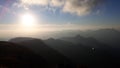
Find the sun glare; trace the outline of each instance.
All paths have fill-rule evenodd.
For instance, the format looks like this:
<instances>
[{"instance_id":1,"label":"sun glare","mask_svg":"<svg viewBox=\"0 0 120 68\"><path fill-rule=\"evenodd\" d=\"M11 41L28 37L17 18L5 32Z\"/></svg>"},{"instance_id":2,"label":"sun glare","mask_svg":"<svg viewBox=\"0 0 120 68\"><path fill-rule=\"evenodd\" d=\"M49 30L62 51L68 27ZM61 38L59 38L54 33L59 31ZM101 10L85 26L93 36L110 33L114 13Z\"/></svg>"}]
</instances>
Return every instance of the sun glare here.
<instances>
[{"instance_id":1,"label":"sun glare","mask_svg":"<svg viewBox=\"0 0 120 68\"><path fill-rule=\"evenodd\" d=\"M34 16L31 14L28 13L21 16L21 22L23 26L27 26L26 27L35 25L36 21Z\"/></svg>"},{"instance_id":2,"label":"sun glare","mask_svg":"<svg viewBox=\"0 0 120 68\"><path fill-rule=\"evenodd\" d=\"M25 34L32 34L36 32L37 24L37 19L35 15L31 13L23 13L25 14L21 14L19 17L21 18L19 18L18 31L23 30L21 31Z\"/></svg>"}]
</instances>

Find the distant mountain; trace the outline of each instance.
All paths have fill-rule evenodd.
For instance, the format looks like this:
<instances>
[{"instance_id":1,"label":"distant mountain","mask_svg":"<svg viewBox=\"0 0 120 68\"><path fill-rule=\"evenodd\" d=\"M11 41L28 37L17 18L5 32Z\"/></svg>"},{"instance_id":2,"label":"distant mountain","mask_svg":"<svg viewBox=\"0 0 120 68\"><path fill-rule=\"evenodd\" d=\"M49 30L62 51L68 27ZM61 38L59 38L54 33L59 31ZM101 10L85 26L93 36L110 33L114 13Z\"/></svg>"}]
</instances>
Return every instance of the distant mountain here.
<instances>
[{"instance_id":1,"label":"distant mountain","mask_svg":"<svg viewBox=\"0 0 120 68\"><path fill-rule=\"evenodd\" d=\"M5 68L3 67L8 68L22 68L20 67L24 68L28 68L27 67L31 68L46 67L46 66L43 65L47 65L49 64L45 61L47 60L45 60L40 56L34 53L34 52L27 48L19 45L17 44L12 43L8 42L0 41L0 67Z\"/></svg>"},{"instance_id":2,"label":"distant mountain","mask_svg":"<svg viewBox=\"0 0 120 68\"><path fill-rule=\"evenodd\" d=\"M49 34L52 36L56 38L67 37L72 37L78 35L85 37L91 37L99 41L100 42L104 43L116 48L120 48L119 44L120 46L120 31L119 31L115 29L105 28L107 29L90 30L83 31L77 30L69 30L61 31L57 31L54 33L53 31L53 34Z\"/></svg>"},{"instance_id":3,"label":"distant mountain","mask_svg":"<svg viewBox=\"0 0 120 68\"><path fill-rule=\"evenodd\" d=\"M83 46L81 45L78 46L73 44L73 43L65 41L58 39L53 39L51 38L47 40L44 40L44 44L45 43L49 46L55 49L56 50L57 50L61 53L68 57L68 58L75 59L76 58L77 60L78 55L77 57L78 53L79 50L80 52L80 48L83 48Z\"/></svg>"},{"instance_id":4,"label":"distant mountain","mask_svg":"<svg viewBox=\"0 0 120 68\"><path fill-rule=\"evenodd\" d=\"M115 48L120 48L120 31L115 29L105 28L107 29L90 30L86 31L74 30L70 30L72 31L68 30L59 32L57 32L52 36L54 36L58 38L65 37L72 37L76 35L80 35L84 37L90 37L94 38L100 42L107 44Z\"/></svg>"},{"instance_id":5,"label":"distant mountain","mask_svg":"<svg viewBox=\"0 0 120 68\"><path fill-rule=\"evenodd\" d=\"M120 61L119 57L120 57L119 51L120 53L119 47L118 49L114 48L113 48L109 45L100 41L97 39L91 36L90 37L88 36L89 37L84 37L80 35L75 35L77 36L69 37L65 37L58 39L51 38L46 40L42 40L33 38L27 38L27 40L23 40L26 38L20 38L22 40L19 40L19 38L16 38L9 40L12 42L19 44L19 45L24 46L32 50L33 51L37 54L38 54L45 59L50 63L55 64L55 63L59 65L60 67L62 64L62 68L67 68L72 67L70 68L75 68L74 65L77 66L84 66L90 68L97 68L99 65L99 68L109 68L119 66L119 61ZM15 41L18 40L17 42ZM68 67L63 67L66 66ZM89 32L91 32L90 30Z\"/></svg>"},{"instance_id":6,"label":"distant mountain","mask_svg":"<svg viewBox=\"0 0 120 68\"><path fill-rule=\"evenodd\" d=\"M69 65L70 67L70 63L71 64L69 59L62 54L60 53L56 50L45 44L42 40L38 39L28 38L13 38L15 39L11 39L10 42L13 42L22 45L20 46L24 46L32 50L37 54L38 54L48 61L50 64L56 64L61 65L62 63L63 67L65 64L66 66ZM17 39L17 43L16 41Z\"/></svg>"},{"instance_id":7,"label":"distant mountain","mask_svg":"<svg viewBox=\"0 0 120 68\"><path fill-rule=\"evenodd\" d=\"M112 64L113 66L115 62L116 64L116 60L119 60L118 57L115 56L119 56L119 54L115 54L116 52L115 50L110 47L110 46L99 42L95 39L90 37L86 38L79 35L78 35L74 37L67 37L59 39L55 39L51 38L47 40L44 40L45 43L49 46L57 50L66 56L74 61L79 64L88 65L88 67L95 66L95 67L100 65L103 66L111 66L106 64Z\"/></svg>"},{"instance_id":8,"label":"distant mountain","mask_svg":"<svg viewBox=\"0 0 120 68\"><path fill-rule=\"evenodd\" d=\"M10 42L19 42L17 43L26 41L30 40L34 40L36 38L24 37L18 37L16 38L10 39Z\"/></svg>"},{"instance_id":9,"label":"distant mountain","mask_svg":"<svg viewBox=\"0 0 120 68\"><path fill-rule=\"evenodd\" d=\"M108 45L106 45L102 43L101 43L94 38L90 37L83 37L79 35L77 35L73 37L65 37L60 39L62 40L73 43L78 45L81 44L87 47L90 47L91 49L94 48L102 48L100 47L105 48L106 46Z\"/></svg>"},{"instance_id":10,"label":"distant mountain","mask_svg":"<svg viewBox=\"0 0 120 68\"><path fill-rule=\"evenodd\" d=\"M99 29L101 30L92 31L88 33L85 34L85 36L92 37L98 40L99 41L112 46L118 48L119 47L120 49L120 32L114 29Z\"/></svg>"}]
</instances>

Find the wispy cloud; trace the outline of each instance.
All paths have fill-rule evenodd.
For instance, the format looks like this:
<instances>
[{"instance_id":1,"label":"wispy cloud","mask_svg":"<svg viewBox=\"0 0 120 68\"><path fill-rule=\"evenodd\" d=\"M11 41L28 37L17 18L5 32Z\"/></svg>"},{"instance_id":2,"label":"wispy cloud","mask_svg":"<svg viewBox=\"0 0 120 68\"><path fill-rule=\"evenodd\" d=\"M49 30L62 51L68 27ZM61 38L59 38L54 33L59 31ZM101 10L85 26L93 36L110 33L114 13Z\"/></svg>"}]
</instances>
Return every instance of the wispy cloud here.
<instances>
[{"instance_id":1,"label":"wispy cloud","mask_svg":"<svg viewBox=\"0 0 120 68\"><path fill-rule=\"evenodd\" d=\"M41 5L45 6L49 4L49 0L21 0L19 1L23 4L30 5Z\"/></svg>"},{"instance_id":2,"label":"wispy cloud","mask_svg":"<svg viewBox=\"0 0 120 68\"><path fill-rule=\"evenodd\" d=\"M76 15L80 15L78 16L89 14L97 5L101 3L102 0L20 0L19 2L21 3L18 3L24 6L22 7L28 6L32 6L36 5L43 6L47 6L48 8L48 5L51 9L53 6L53 8L57 7L55 8L60 8L61 10L62 11L66 13L75 14Z\"/></svg>"}]
</instances>

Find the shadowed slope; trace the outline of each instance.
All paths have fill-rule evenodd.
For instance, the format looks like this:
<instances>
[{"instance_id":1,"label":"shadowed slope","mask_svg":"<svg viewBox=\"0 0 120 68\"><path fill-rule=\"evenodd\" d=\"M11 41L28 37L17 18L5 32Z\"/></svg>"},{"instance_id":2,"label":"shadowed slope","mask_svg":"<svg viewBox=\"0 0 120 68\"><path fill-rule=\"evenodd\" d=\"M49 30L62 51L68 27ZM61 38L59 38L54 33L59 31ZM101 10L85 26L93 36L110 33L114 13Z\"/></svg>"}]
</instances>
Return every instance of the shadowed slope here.
<instances>
[{"instance_id":1,"label":"shadowed slope","mask_svg":"<svg viewBox=\"0 0 120 68\"><path fill-rule=\"evenodd\" d=\"M71 59L77 63L75 64L79 64L84 65L89 67L87 68L99 68L96 66L103 67L101 68L105 67L107 68L108 66L109 68L112 67L119 65L118 64L119 59L118 58L119 54L114 54L117 53L117 52L108 45L101 43L95 39L93 38L86 38L79 35L78 35L74 37L70 37L62 38L62 40L58 39L53 39L51 38L47 40L44 40L45 43L55 49L62 53L66 56L70 58Z\"/></svg>"},{"instance_id":2,"label":"shadowed slope","mask_svg":"<svg viewBox=\"0 0 120 68\"><path fill-rule=\"evenodd\" d=\"M27 48L26 48L22 46L17 45L19 44L15 44L13 43L0 41L0 66L3 67L15 68L19 68L23 67L24 68L29 67L33 68L36 67L34 68L40 67L44 67L42 66L48 63L42 58L42 57L35 54L33 53L35 52L33 52Z\"/></svg>"},{"instance_id":3,"label":"shadowed slope","mask_svg":"<svg viewBox=\"0 0 120 68\"><path fill-rule=\"evenodd\" d=\"M23 41L17 41L17 42L15 41L20 39L19 38L16 38L12 39L12 41L10 40L12 42L19 44L22 46L24 46L32 50L37 54L38 54L48 61L50 64L57 64L57 65L65 67L66 66L71 66L71 63L69 59L62 54L56 50L45 44L42 40L38 39L30 39ZM24 37L23 39L25 39Z\"/></svg>"}]
</instances>

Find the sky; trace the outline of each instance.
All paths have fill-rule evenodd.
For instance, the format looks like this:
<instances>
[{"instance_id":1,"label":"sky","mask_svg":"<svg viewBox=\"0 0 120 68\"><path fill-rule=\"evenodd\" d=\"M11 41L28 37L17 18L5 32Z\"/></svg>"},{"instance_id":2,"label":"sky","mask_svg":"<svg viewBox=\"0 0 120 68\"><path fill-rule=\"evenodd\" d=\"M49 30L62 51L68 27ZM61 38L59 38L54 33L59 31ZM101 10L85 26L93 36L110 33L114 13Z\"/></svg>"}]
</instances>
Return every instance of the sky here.
<instances>
[{"instance_id":1,"label":"sky","mask_svg":"<svg viewBox=\"0 0 120 68\"><path fill-rule=\"evenodd\" d=\"M37 31L48 31L63 30L67 29L74 30L81 29L83 30L88 29L107 28L115 28L119 29L120 27L120 1L118 0L0 0L0 31L1 35L0 36L4 36L9 34L10 33L12 34L13 32L16 33L20 34L21 30L23 33L28 31L28 34L33 33L34 33L33 31L37 32L38 33ZM32 20L33 17L35 19L34 24L36 24L36 26L28 26ZM21 19L21 17L25 19L26 20ZM20 23L25 23L21 25Z\"/></svg>"}]
</instances>

